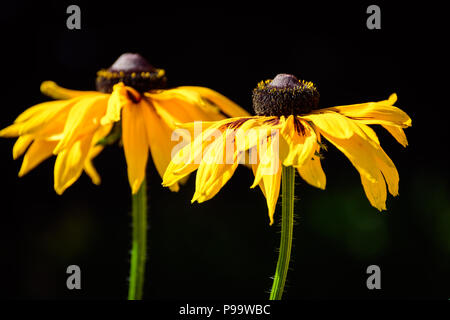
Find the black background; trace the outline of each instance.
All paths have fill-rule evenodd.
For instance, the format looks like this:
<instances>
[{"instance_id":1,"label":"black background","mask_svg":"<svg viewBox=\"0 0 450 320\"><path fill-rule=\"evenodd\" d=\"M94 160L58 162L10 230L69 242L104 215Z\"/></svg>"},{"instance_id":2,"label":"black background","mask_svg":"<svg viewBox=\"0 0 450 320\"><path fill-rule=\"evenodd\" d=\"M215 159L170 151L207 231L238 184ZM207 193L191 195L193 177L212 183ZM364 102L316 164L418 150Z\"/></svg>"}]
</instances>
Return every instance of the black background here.
<instances>
[{"instance_id":1,"label":"black background","mask_svg":"<svg viewBox=\"0 0 450 320\"><path fill-rule=\"evenodd\" d=\"M126 1L118 3L81 3L81 30L67 30L66 25L68 2L29 2L1 4L1 93L0 126L5 128L21 112L30 106L48 99L38 92L42 80L53 80L67 88L93 91L96 71L110 65L123 52L139 52L155 66L166 69L170 86L199 85L218 90L251 112L251 91L261 79L273 78L277 73L291 73L316 83L321 94L321 107L386 99L393 91L399 95L397 104L411 116L414 126L406 131L410 145L405 150L387 134L375 127L384 148L400 172L400 197L388 199L386 212L379 213L366 200L357 172L343 155L330 146L323 164L327 177L327 190L320 191L297 179L297 195L294 249L285 298L450 298L450 207L447 158L448 135L447 68L443 8L431 3L415 5L410 2L395 6L380 3L382 30L368 30L366 8L371 4L283 3L250 5L233 4L223 7L195 7ZM94 162L103 179L98 188L84 175L60 197L53 190L53 157L21 179L17 178L20 162L11 160L12 139L1 139L0 144L1 179L0 264L3 297L15 299L91 299L126 298L130 242L130 198L123 152L118 146L108 147ZM151 163L148 169L150 215L149 250L145 298L266 299L276 262L279 224L269 227L265 200L259 189L249 189L254 177L248 169L242 167L214 199L202 204L189 204L194 191L194 178L176 194L162 188L160 179ZM82 272L82 290L69 291L66 287L66 267L71 264L80 265ZM382 290L369 291L366 286L366 268L373 264L380 265L382 273Z\"/></svg>"}]
</instances>

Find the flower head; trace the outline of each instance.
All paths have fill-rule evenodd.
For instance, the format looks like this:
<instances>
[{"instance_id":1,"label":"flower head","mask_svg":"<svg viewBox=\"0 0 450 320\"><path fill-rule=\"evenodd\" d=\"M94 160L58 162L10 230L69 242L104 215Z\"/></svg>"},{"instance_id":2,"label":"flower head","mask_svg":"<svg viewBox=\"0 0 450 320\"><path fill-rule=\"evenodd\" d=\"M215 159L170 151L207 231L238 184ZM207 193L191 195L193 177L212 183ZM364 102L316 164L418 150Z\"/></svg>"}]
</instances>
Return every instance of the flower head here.
<instances>
[{"instance_id":1,"label":"flower head","mask_svg":"<svg viewBox=\"0 0 450 320\"><path fill-rule=\"evenodd\" d=\"M112 134L113 127L120 131L127 163L129 182L133 193L137 192L145 176L149 150L159 174L162 176L170 160L171 151L175 142L171 140L171 134L175 124L200 120L210 121L223 119L227 116L246 116L246 112L227 98L208 88L191 86L165 89L167 81L164 70L155 68L139 55L127 53L121 56L111 67L98 72L96 81L97 91L78 91L61 88L52 81L43 82L40 89L43 93L58 100L36 105L26 110L16 118L13 124L0 131L0 137L18 137L13 149L14 160L24 154L19 177L24 175L50 156L56 155L54 170L54 189L60 195L81 176L83 171L87 173L95 184L100 184L100 178L92 163L93 158L101 152L104 146L101 142L107 140ZM178 191L178 184L173 184L170 189Z\"/></svg>"},{"instance_id":2,"label":"flower head","mask_svg":"<svg viewBox=\"0 0 450 320\"><path fill-rule=\"evenodd\" d=\"M281 166L293 166L308 184L325 190L326 178L321 165L321 153L325 148L321 138L326 139L344 154L359 172L364 190L370 203L379 210L386 210L387 189L394 196L398 195L399 176L396 167L381 147L377 135L368 125L379 124L389 131L400 144L406 147L407 141L403 128L411 126L411 120L405 112L394 106L398 96L392 94L388 100L318 109L319 93L313 83L299 80L291 75L281 74L271 80L261 81L253 91L253 105L256 115L252 117L239 117L212 122L202 123L202 133L177 153L169 165L164 175L163 185L170 186L197 169L196 190L192 201L203 202L213 197L231 177L239 163L250 163L255 177L252 187L259 185L267 201L268 211L271 225L279 193L281 177ZM195 124L185 124L183 128L192 128Z\"/></svg>"}]
</instances>

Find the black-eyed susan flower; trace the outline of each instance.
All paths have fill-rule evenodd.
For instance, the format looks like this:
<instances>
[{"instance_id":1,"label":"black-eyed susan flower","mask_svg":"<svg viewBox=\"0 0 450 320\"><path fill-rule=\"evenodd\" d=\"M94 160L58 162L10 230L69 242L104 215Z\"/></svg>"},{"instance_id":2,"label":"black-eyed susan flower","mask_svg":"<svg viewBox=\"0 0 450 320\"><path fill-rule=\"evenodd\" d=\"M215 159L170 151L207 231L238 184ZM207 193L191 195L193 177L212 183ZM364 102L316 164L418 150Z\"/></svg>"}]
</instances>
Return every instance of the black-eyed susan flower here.
<instances>
[{"instance_id":1,"label":"black-eyed susan flower","mask_svg":"<svg viewBox=\"0 0 450 320\"><path fill-rule=\"evenodd\" d=\"M386 210L387 189L393 196L398 195L399 175L394 164L381 147L377 135L368 125L379 124L389 131L400 144L407 146L407 140L403 130L411 125L411 119L406 113L394 106L398 96L392 94L387 100L318 109L319 92L313 83L299 80L294 75L280 74L273 79L260 82L253 91L253 106L256 116L250 117L238 117L219 121L202 123L202 133L178 152L169 165L164 175L163 185L172 186L185 176L197 169L196 188L192 201L202 202L212 198L232 176L239 163L251 163L255 178L252 187L259 185L267 201L270 224L272 223L281 183L283 184L282 223L282 240L279 261L270 298L281 298L289 260L292 237L293 212L294 168L306 182L315 187L325 190L326 178L321 166L321 152L324 148L323 137L343 153L351 162L360 174L361 182L370 203L379 210ZM196 124L186 124L183 128L191 129Z\"/></svg>"},{"instance_id":2,"label":"black-eyed susan flower","mask_svg":"<svg viewBox=\"0 0 450 320\"><path fill-rule=\"evenodd\" d=\"M99 71L97 75L97 91L78 91L61 88L52 81L42 82L41 89L42 93L59 100L38 104L28 109L18 116L12 125L0 131L0 137L18 137L13 149L14 160L24 154L19 176L20 178L50 156L57 155L54 170L54 189L60 195L79 178L83 171L87 173L95 184L100 184L100 178L92 163L92 159L102 151L104 145L97 143L110 134L114 124L121 121L123 146L127 163L129 182L133 193L137 192L144 179L149 150L158 173L162 176L170 160L171 151L176 142L171 140L171 133L175 122L180 123L197 120L218 120L230 116L243 116L247 114L244 110L222 95L208 88L189 86L166 89L166 78L164 69L156 69L138 54L124 54L108 69ZM171 189L178 190L178 185L174 184Z\"/></svg>"},{"instance_id":3,"label":"black-eyed susan flower","mask_svg":"<svg viewBox=\"0 0 450 320\"><path fill-rule=\"evenodd\" d=\"M121 138L127 165L128 178L132 194L133 238L130 278L129 299L138 299L142 297L146 250L146 215L147 207L145 181L147 161L150 153L156 168L161 178L170 161L172 148L178 142L171 138L175 124L199 120L213 121L223 119L227 116L247 116L247 112L219 93L204 87L188 86L166 89L166 78L164 70L155 68L139 55L127 53L122 55L110 68L98 71L96 82L97 91L80 91L64 89L50 81L43 82L40 89L44 94L59 100L38 104L28 109L18 116L12 125L0 131L0 137L18 137L13 149L14 160L24 154L22 165L19 173L20 178L50 156L56 155L54 170L54 189L60 195L79 178L83 171L87 173L95 184L100 184L100 178L92 163L93 158L101 152L104 146ZM176 192L179 188L178 184L173 184L170 189Z\"/></svg>"}]
</instances>

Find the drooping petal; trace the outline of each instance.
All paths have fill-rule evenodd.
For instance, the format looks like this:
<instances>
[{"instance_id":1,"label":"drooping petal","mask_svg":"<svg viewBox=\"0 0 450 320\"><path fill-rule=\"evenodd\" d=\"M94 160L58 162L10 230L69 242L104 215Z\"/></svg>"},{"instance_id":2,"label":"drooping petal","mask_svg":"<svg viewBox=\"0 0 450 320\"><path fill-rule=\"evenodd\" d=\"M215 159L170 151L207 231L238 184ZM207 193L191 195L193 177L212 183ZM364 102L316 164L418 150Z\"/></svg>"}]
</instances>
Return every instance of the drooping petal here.
<instances>
[{"instance_id":1,"label":"drooping petal","mask_svg":"<svg viewBox=\"0 0 450 320\"><path fill-rule=\"evenodd\" d=\"M152 99L151 100L154 107L159 116L164 119L167 124L173 129L179 124L184 123L198 121L216 121L225 118L218 111L202 108L200 102L196 104L189 101L177 98L169 99Z\"/></svg>"},{"instance_id":2,"label":"drooping petal","mask_svg":"<svg viewBox=\"0 0 450 320\"><path fill-rule=\"evenodd\" d=\"M319 157L313 156L313 157L304 162L301 166L297 167L298 172L303 179L309 184L320 189L324 190L326 186L326 176L322 168L321 163Z\"/></svg>"},{"instance_id":3,"label":"drooping petal","mask_svg":"<svg viewBox=\"0 0 450 320\"><path fill-rule=\"evenodd\" d=\"M34 137L30 135L25 135L19 137L13 147L13 159L15 160L21 156L26 150L30 144L31 144L34 139Z\"/></svg>"},{"instance_id":4,"label":"drooping petal","mask_svg":"<svg viewBox=\"0 0 450 320\"><path fill-rule=\"evenodd\" d=\"M222 136L222 131L218 129L236 120L234 118L213 122L198 122L194 124L190 123L180 126L190 131L193 138L190 142L173 155L171 161L164 174L163 181L163 186L170 186L197 169L202 161L203 155L208 146Z\"/></svg>"},{"instance_id":5,"label":"drooping petal","mask_svg":"<svg viewBox=\"0 0 450 320\"><path fill-rule=\"evenodd\" d=\"M403 127L407 127L411 126L411 119L404 111L392 105L397 101L397 95L393 94L388 98L390 99L377 102L371 102L359 104L340 106L319 110L318 111L320 112L328 110L337 112L345 116L366 124L378 124L395 125Z\"/></svg>"},{"instance_id":6,"label":"drooping petal","mask_svg":"<svg viewBox=\"0 0 450 320\"><path fill-rule=\"evenodd\" d=\"M233 143L232 142L235 132L233 129L224 131L222 136L209 145L206 151L198 169L196 179L196 190L192 200L192 202L196 201L201 202L208 200L215 196L219 191L233 175L239 163L239 157L243 157L243 153L237 153L236 150L232 150L230 155L226 147Z\"/></svg>"},{"instance_id":7,"label":"drooping petal","mask_svg":"<svg viewBox=\"0 0 450 320\"><path fill-rule=\"evenodd\" d=\"M338 148L352 163L360 174L362 183L367 196L372 205L381 210L385 210L386 190L386 182L392 195L398 195L398 173L393 163L387 156L379 145L367 137L365 139L359 135L355 135L349 139L338 139L321 131L325 138Z\"/></svg>"},{"instance_id":8,"label":"drooping petal","mask_svg":"<svg viewBox=\"0 0 450 320\"><path fill-rule=\"evenodd\" d=\"M369 180L363 175L361 175L361 181L366 195L371 205L378 209L379 211L386 210L386 204L385 204L387 196L386 185L382 176L379 170L378 170L374 180L373 181Z\"/></svg>"},{"instance_id":9,"label":"drooping petal","mask_svg":"<svg viewBox=\"0 0 450 320\"><path fill-rule=\"evenodd\" d=\"M54 150L54 154L58 154L63 149L73 144L83 136L92 132L100 126L100 120L106 112L107 102L110 95L104 94L99 94L97 95L88 95L83 97L75 104L73 106L68 114L63 133L63 137Z\"/></svg>"},{"instance_id":10,"label":"drooping petal","mask_svg":"<svg viewBox=\"0 0 450 320\"><path fill-rule=\"evenodd\" d=\"M408 144L407 138L402 128L398 126L388 125L384 124L382 125L403 147L406 147Z\"/></svg>"},{"instance_id":11,"label":"drooping petal","mask_svg":"<svg viewBox=\"0 0 450 320\"><path fill-rule=\"evenodd\" d=\"M147 133L144 112L141 104L131 104L122 109L122 134L123 146L126 160L129 183L133 194L137 193L145 177L145 173L148 157L148 151L149 145L147 139Z\"/></svg>"},{"instance_id":12,"label":"drooping petal","mask_svg":"<svg viewBox=\"0 0 450 320\"><path fill-rule=\"evenodd\" d=\"M150 102L144 98L140 105L144 119L146 130L147 139L150 149L152 158L155 166L162 179L171 159L172 149L176 146L176 141L171 141L172 130L167 126L163 119L158 116ZM173 191L178 191L180 186L176 183L168 187Z\"/></svg>"},{"instance_id":13,"label":"drooping petal","mask_svg":"<svg viewBox=\"0 0 450 320\"><path fill-rule=\"evenodd\" d=\"M54 168L54 187L56 192L60 195L79 178L83 170L84 165L90 149L93 134L87 135L73 143L73 144L61 151L57 156Z\"/></svg>"},{"instance_id":14,"label":"drooping petal","mask_svg":"<svg viewBox=\"0 0 450 320\"><path fill-rule=\"evenodd\" d=\"M84 166L84 170L89 177L90 177L92 181L95 185L99 185L101 182L100 176L95 168L93 164L93 159L105 148L101 145L97 145L97 142L102 139L109 134L112 128L112 124L108 124L110 125L101 126L95 133L91 142L91 146L87 157L86 158Z\"/></svg>"},{"instance_id":15,"label":"drooping petal","mask_svg":"<svg viewBox=\"0 0 450 320\"><path fill-rule=\"evenodd\" d=\"M62 132L63 124L70 109L74 104L78 102L80 98L73 98L75 99L46 102L36 105L26 110L17 117L13 124L5 128L0 131L0 137L15 137L27 134L32 134L36 136L42 137Z\"/></svg>"},{"instance_id":16,"label":"drooping petal","mask_svg":"<svg viewBox=\"0 0 450 320\"><path fill-rule=\"evenodd\" d=\"M380 143L377 135L373 129L366 125L362 123L357 123L358 126L366 136L379 145Z\"/></svg>"},{"instance_id":17,"label":"drooping petal","mask_svg":"<svg viewBox=\"0 0 450 320\"><path fill-rule=\"evenodd\" d=\"M284 166L302 166L304 162L312 157L317 148L317 138L314 131L307 122L292 115L286 120L284 127L281 130L281 135L288 145L289 151L286 156L282 160Z\"/></svg>"},{"instance_id":18,"label":"drooping petal","mask_svg":"<svg viewBox=\"0 0 450 320\"><path fill-rule=\"evenodd\" d=\"M64 88L59 86L53 81L44 81L41 85L40 89L42 93L54 99L69 99L77 97L84 95L92 94L96 94L99 92L93 91L86 91L72 90Z\"/></svg>"},{"instance_id":19,"label":"drooping petal","mask_svg":"<svg viewBox=\"0 0 450 320\"><path fill-rule=\"evenodd\" d=\"M265 195L268 208L268 213L270 220L270 225L272 225L274 221L274 215L279 195L280 190L281 174L282 170L281 169L282 164L279 161L278 166L279 169L276 172L272 173L263 174L261 180L259 184L261 189L263 190L263 194Z\"/></svg>"},{"instance_id":20,"label":"drooping petal","mask_svg":"<svg viewBox=\"0 0 450 320\"><path fill-rule=\"evenodd\" d=\"M378 167L382 173L388 187L389 192L394 196L398 196L399 180L399 175L397 170L393 162L379 145L375 147L374 152L374 156L376 160Z\"/></svg>"},{"instance_id":21,"label":"drooping petal","mask_svg":"<svg viewBox=\"0 0 450 320\"><path fill-rule=\"evenodd\" d=\"M300 117L313 122L315 126L323 132L327 132L327 134L339 139L347 139L351 137L355 133L356 125L350 120L338 113L334 112L325 112L307 115Z\"/></svg>"},{"instance_id":22,"label":"drooping petal","mask_svg":"<svg viewBox=\"0 0 450 320\"><path fill-rule=\"evenodd\" d=\"M193 86L184 86L177 89L184 90L191 90L196 92L200 94L202 98L207 100L209 103L218 108L225 114L229 117L243 117L250 116L250 114L231 100L219 93L211 89L205 87Z\"/></svg>"},{"instance_id":23,"label":"drooping petal","mask_svg":"<svg viewBox=\"0 0 450 320\"><path fill-rule=\"evenodd\" d=\"M256 147L255 152L257 153L256 160L256 167L252 165L254 172L255 178L253 183L250 188L256 187L260 182L264 175L271 175L278 172L280 159L279 152L279 146L280 136L278 130L275 134L265 138L262 138Z\"/></svg>"},{"instance_id":24,"label":"drooping petal","mask_svg":"<svg viewBox=\"0 0 450 320\"><path fill-rule=\"evenodd\" d=\"M358 135L354 135L351 139L340 139L328 134L327 132L321 131L321 134L329 141L347 157L355 167L361 175L362 175L368 180L374 182L378 174L378 169L376 161L373 155L373 147L368 140L364 139Z\"/></svg>"},{"instance_id":25,"label":"drooping petal","mask_svg":"<svg viewBox=\"0 0 450 320\"><path fill-rule=\"evenodd\" d=\"M113 86L113 91L109 97L107 104L106 113L101 119L101 124L104 125L110 123L119 121L121 117L121 112L122 108L132 103L128 96L127 90L134 90L134 89L127 87L121 82ZM136 91L132 93L137 94Z\"/></svg>"},{"instance_id":26,"label":"drooping petal","mask_svg":"<svg viewBox=\"0 0 450 320\"><path fill-rule=\"evenodd\" d=\"M282 170L281 169L282 163L278 155L278 145L280 140L278 135L274 135L260 142L259 148L257 160L258 160L257 164L251 164L255 179L251 188L253 188L257 185L259 185L266 199L270 221L271 226L273 223L273 218L275 211L280 189L281 174Z\"/></svg>"},{"instance_id":27,"label":"drooping petal","mask_svg":"<svg viewBox=\"0 0 450 320\"><path fill-rule=\"evenodd\" d=\"M39 140L35 140L28 149L24 156L23 160L18 176L21 177L23 176L33 169L43 161L50 157L52 154L52 152L57 143L56 141Z\"/></svg>"}]
</instances>

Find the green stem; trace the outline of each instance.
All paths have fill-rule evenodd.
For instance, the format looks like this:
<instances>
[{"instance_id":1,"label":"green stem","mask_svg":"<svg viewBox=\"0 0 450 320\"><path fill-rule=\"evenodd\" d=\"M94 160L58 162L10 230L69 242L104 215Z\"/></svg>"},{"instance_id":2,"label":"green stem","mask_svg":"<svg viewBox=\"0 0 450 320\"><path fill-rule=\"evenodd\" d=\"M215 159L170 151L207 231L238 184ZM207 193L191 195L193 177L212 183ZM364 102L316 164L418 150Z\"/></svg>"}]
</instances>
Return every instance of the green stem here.
<instances>
[{"instance_id":1,"label":"green stem","mask_svg":"<svg viewBox=\"0 0 450 320\"><path fill-rule=\"evenodd\" d=\"M129 284L128 300L141 300L143 295L144 278L146 259L147 229L147 207L146 184L145 178L140 188L136 194L132 195L132 241L131 260Z\"/></svg>"},{"instance_id":2,"label":"green stem","mask_svg":"<svg viewBox=\"0 0 450 320\"><path fill-rule=\"evenodd\" d=\"M270 300L281 300L285 285L286 278L288 271L290 258L291 254L293 234L294 210L294 198L295 176L295 168L291 166L288 167L282 166L282 207L281 236L279 254L276 270L270 295Z\"/></svg>"}]
</instances>

